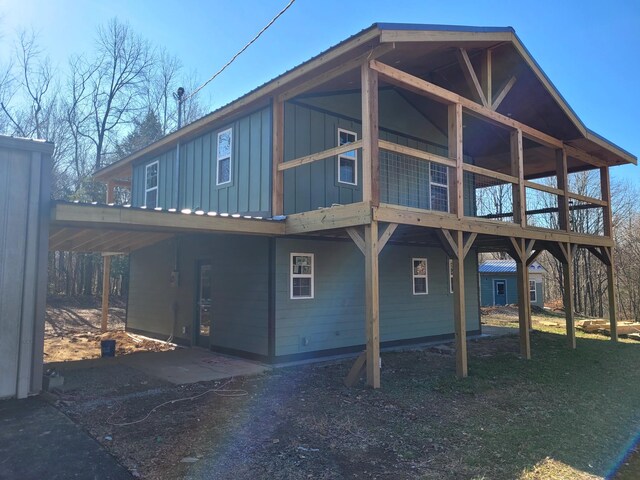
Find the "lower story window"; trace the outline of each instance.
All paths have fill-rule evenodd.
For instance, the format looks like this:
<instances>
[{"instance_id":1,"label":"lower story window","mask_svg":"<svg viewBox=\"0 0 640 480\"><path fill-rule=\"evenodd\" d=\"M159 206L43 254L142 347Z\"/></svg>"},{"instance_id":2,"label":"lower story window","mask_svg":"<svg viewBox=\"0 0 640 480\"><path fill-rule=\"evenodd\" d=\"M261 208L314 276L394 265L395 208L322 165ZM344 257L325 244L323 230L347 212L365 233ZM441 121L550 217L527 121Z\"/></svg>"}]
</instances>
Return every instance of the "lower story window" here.
<instances>
[{"instance_id":1,"label":"lower story window","mask_svg":"<svg viewBox=\"0 0 640 480\"><path fill-rule=\"evenodd\" d=\"M314 294L314 255L307 253L292 253L290 260L291 287L290 298L295 299L313 298Z\"/></svg>"},{"instance_id":2,"label":"lower story window","mask_svg":"<svg viewBox=\"0 0 640 480\"><path fill-rule=\"evenodd\" d=\"M427 258L413 258L412 261L413 292L414 295L422 295L428 293L427 266Z\"/></svg>"},{"instance_id":3,"label":"lower story window","mask_svg":"<svg viewBox=\"0 0 640 480\"><path fill-rule=\"evenodd\" d=\"M532 302L536 302L537 300L536 282L534 280L530 280L529 283L530 301Z\"/></svg>"}]
</instances>

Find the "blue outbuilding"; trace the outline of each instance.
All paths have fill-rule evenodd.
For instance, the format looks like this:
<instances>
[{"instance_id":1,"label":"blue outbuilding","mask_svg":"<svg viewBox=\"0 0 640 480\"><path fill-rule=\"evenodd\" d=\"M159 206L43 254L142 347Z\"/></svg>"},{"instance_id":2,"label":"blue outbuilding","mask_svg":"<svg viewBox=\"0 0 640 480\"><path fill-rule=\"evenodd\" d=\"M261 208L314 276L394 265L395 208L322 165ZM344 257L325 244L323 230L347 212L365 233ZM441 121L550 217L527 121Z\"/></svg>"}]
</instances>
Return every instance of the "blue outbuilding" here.
<instances>
[{"instance_id":1,"label":"blue outbuilding","mask_svg":"<svg viewBox=\"0 0 640 480\"><path fill-rule=\"evenodd\" d=\"M516 270L516 262L510 259L508 260L490 260L484 261L479 265L480 287L480 301L482 306L492 306L499 305L516 304L518 300ZM542 307L544 306L544 273L547 271L537 262L533 262L529 268L529 292L531 305Z\"/></svg>"}]
</instances>

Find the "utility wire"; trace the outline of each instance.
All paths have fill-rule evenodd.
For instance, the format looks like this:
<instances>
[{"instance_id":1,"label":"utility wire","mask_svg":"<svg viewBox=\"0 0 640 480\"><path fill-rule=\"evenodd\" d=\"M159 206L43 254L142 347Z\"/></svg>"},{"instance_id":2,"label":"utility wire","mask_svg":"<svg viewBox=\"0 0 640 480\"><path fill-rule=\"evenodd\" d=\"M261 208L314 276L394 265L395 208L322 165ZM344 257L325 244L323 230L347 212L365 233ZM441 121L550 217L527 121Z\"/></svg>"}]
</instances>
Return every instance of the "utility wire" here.
<instances>
[{"instance_id":1,"label":"utility wire","mask_svg":"<svg viewBox=\"0 0 640 480\"><path fill-rule=\"evenodd\" d=\"M234 62L236 58L240 55L250 46L281 16L292 6L295 0L290 0L288 4L264 27L243 47L222 67L215 73L203 84L188 95L182 100L183 102L194 96L218 76L230 65Z\"/></svg>"}]
</instances>

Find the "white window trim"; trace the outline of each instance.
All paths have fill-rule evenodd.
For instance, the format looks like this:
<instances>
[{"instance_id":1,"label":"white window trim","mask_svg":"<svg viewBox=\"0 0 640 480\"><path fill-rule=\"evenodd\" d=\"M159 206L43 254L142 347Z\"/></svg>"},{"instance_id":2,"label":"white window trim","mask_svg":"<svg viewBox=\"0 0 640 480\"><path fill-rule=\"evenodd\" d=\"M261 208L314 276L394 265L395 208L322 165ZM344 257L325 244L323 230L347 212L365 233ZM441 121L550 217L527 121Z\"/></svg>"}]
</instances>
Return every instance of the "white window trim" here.
<instances>
[{"instance_id":1,"label":"white window trim","mask_svg":"<svg viewBox=\"0 0 640 480\"><path fill-rule=\"evenodd\" d=\"M450 206L449 183L449 172L448 167L444 166L447 176L447 183L445 184L440 183L432 181L431 166L434 162L430 162L429 167L429 205L433 211L432 204L432 200L431 189L432 185L438 186L446 189L446 196L447 206L446 212L449 213L450 211ZM439 165L441 164L436 164Z\"/></svg>"},{"instance_id":2,"label":"white window trim","mask_svg":"<svg viewBox=\"0 0 640 480\"><path fill-rule=\"evenodd\" d=\"M217 186L231 183L231 180L233 176L233 165L232 161L233 145L233 130L231 127L218 132L216 139L216 184ZM230 141L230 149L229 156L219 157L218 155L219 151L219 140L220 136L228 132L229 133ZM229 179L221 183L219 178L220 168L220 161L229 158Z\"/></svg>"},{"instance_id":3,"label":"white window trim","mask_svg":"<svg viewBox=\"0 0 640 480\"><path fill-rule=\"evenodd\" d=\"M358 186L358 153L357 149L354 149L354 156L342 155L338 155L337 160L337 172L338 182L347 185L354 186ZM341 180L340 175L340 160L343 158L354 162L354 178L355 182L349 182ZM358 142L358 137L356 132L355 132L340 128L338 128L337 139L337 146L341 146L340 143L340 133L344 133L354 136L354 142Z\"/></svg>"},{"instance_id":4,"label":"white window trim","mask_svg":"<svg viewBox=\"0 0 640 480\"><path fill-rule=\"evenodd\" d=\"M537 289L535 280L529 280L529 289L530 301L533 302L537 302ZM534 294L533 299L531 299L531 292L535 293ZM533 289L531 289L531 285L533 284Z\"/></svg>"},{"instance_id":5,"label":"white window trim","mask_svg":"<svg viewBox=\"0 0 640 480\"><path fill-rule=\"evenodd\" d=\"M148 193L155 190L156 192L156 204L153 208L158 208L158 197L159 171L159 161L155 161L150 163L145 166L145 177L144 181L145 189L144 205L147 206L147 199ZM148 172L150 168L155 165L156 167L156 183L155 187L147 188Z\"/></svg>"},{"instance_id":6,"label":"white window trim","mask_svg":"<svg viewBox=\"0 0 640 480\"><path fill-rule=\"evenodd\" d=\"M412 286L413 295L427 295L429 290L428 277L428 262L427 258L421 257L416 257L411 259ZM415 261L425 261L425 275L415 275L415 269L414 265ZM416 292L415 287L415 278L425 278L425 292Z\"/></svg>"},{"instance_id":7,"label":"white window trim","mask_svg":"<svg viewBox=\"0 0 640 480\"><path fill-rule=\"evenodd\" d=\"M314 254L310 253L291 253L290 256L289 272L290 278L290 299L295 300L314 299L314 287L315 261ZM311 257L311 274L293 274L293 260L294 256L307 256ZM294 278L310 278L311 280L310 296L293 296L293 282Z\"/></svg>"}]
</instances>

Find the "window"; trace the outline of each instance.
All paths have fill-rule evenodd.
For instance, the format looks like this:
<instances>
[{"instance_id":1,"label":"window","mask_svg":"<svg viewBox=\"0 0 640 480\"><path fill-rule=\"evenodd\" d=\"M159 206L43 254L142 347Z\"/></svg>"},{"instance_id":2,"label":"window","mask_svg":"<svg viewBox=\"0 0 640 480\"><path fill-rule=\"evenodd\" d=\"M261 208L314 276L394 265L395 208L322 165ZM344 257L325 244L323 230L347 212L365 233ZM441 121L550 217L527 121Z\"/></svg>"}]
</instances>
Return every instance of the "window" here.
<instances>
[{"instance_id":1,"label":"window","mask_svg":"<svg viewBox=\"0 0 640 480\"><path fill-rule=\"evenodd\" d=\"M431 210L449 212L448 178L448 171L446 166L438 164L432 163L430 165L430 192Z\"/></svg>"},{"instance_id":2,"label":"window","mask_svg":"<svg viewBox=\"0 0 640 480\"><path fill-rule=\"evenodd\" d=\"M159 165L157 161L150 164L145 167L145 198L144 205L148 208L156 208L158 205L158 171Z\"/></svg>"},{"instance_id":3,"label":"window","mask_svg":"<svg viewBox=\"0 0 640 480\"><path fill-rule=\"evenodd\" d=\"M428 293L427 269L427 258L413 258L412 261L413 290L413 295L420 295Z\"/></svg>"},{"instance_id":4,"label":"window","mask_svg":"<svg viewBox=\"0 0 640 480\"><path fill-rule=\"evenodd\" d=\"M217 186L231 182L231 163L232 141L232 129L230 128L218 133L217 138Z\"/></svg>"},{"instance_id":5,"label":"window","mask_svg":"<svg viewBox=\"0 0 640 480\"><path fill-rule=\"evenodd\" d=\"M536 282L534 280L530 280L529 283L530 302L536 302L537 300Z\"/></svg>"},{"instance_id":6,"label":"window","mask_svg":"<svg viewBox=\"0 0 640 480\"><path fill-rule=\"evenodd\" d=\"M448 262L449 274L449 293L453 293L454 292L453 285L454 274L453 267L453 260L449 258Z\"/></svg>"},{"instance_id":7,"label":"window","mask_svg":"<svg viewBox=\"0 0 640 480\"><path fill-rule=\"evenodd\" d=\"M291 299L309 299L314 297L314 275L313 271L314 265L314 255L306 253L291 253Z\"/></svg>"},{"instance_id":8,"label":"window","mask_svg":"<svg viewBox=\"0 0 640 480\"><path fill-rule=\"evenodd\" d=\"M357 150L352 150L338 156L338 182L353 185L357 185ZM356 133L341 129L338 129L338 146L348 145L357 141L357 137Z\"/></svg>"}]
</instances>

